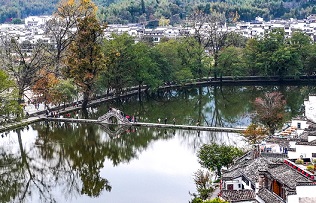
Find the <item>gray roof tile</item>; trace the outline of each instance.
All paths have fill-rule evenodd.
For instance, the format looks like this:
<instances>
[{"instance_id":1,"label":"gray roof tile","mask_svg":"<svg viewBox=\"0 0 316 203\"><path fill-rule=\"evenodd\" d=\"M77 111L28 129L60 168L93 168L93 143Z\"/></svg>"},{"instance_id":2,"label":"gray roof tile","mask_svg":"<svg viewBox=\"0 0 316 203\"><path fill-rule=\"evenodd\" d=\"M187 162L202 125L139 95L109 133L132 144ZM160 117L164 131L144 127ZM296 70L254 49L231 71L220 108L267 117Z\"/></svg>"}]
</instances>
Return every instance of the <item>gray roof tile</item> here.
<instances>
[{"instance_id":1,"label":"gray roof tile","mask_svg":"<svg viewBox=\"0 0 316 203\"><path fill-rule=\"evenodd\" d=\"M255 192L252 190L238 190L240 191L232 190L222 190L221 193L221 197L227 201L232 202L251 200L255 200Z\"/></svg>"},{"instance_id":2,"label":"gray roof tile","mask_svg":"<svg viewBox=\"0 0 316 203\"><path fill-rule=\"evenodd\" d=\"M264 188L263 188L259 190L257 194L259 198L260 197L265 203L284 203L284 202L280 197L275 194Z\"/></svg>"}]
</instances>

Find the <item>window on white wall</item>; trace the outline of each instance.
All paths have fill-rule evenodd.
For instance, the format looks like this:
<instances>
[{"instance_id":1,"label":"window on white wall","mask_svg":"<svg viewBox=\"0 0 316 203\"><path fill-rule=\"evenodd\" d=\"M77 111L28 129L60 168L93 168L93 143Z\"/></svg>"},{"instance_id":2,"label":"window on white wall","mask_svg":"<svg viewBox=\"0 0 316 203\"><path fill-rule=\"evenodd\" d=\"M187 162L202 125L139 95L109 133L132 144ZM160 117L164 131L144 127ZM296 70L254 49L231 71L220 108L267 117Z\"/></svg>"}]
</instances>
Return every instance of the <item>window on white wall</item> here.
<instances>
[{"instance_id":1,"label":"window on white wall","mask_svg":"<svg viewBox=\"0 0 316 203\"><path fill-rule=\"evenodd\" d=\"M297 128L300 129L301 129L301 123L297 123Z\"/></svg>"},{"instance_id":2,"label":"window on white wall","mask_svg":"<svg viewBox=\"0 0 316 203\"><path fill-rule=\"evenodd\" d=\"M316 153L312 153L312 157L316 157Z\"/></svg>"}]
</instances>

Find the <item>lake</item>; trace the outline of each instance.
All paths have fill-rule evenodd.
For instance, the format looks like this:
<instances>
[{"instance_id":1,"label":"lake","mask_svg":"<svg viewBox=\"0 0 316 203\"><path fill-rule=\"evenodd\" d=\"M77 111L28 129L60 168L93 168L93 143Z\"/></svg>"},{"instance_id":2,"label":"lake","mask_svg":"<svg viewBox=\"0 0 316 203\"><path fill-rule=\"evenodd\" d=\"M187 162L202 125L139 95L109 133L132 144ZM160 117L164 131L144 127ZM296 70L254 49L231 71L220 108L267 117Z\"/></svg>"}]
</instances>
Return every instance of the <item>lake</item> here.
<instances>
[{"instance_id":1,"label":"lake","mask_svg":"<svg viewBox=\"0 0 316 203\"><path fill-rule=\"evenodd\" d=\"M240 147L247 147L246 143L242 137L234 133L218 132L203 132L167 129L143 128L132 128L120 129L116 126L111 126L110 130L99 125L39 122L21 129L1 134L0 143L0 197L3 202L111 202L115 203L126 202L187 202L192 198L189 193L196 192L192 174L200 168L197 160L196 153L200 146L205 143L224 143ZM119 108L127 114L136 116L140 121L156 122L158 118L168 118L169 123L175 117L177 124L193 124L199 119L202 125L231 127L246 126L251 122L252 102L257 97L262 96L264 92L273 91L281 91L287 101L287 111L290 116L300 115L304 98L310 93L314 92L314 86L230 86L216 87L212 86L163 92L149 96L143 96L140 101L137 96L113 101L88 109L88 118L97 118L107 112L108 107ZM119 136L112 133L120 130Z\"/></svg>"}]
</instances>

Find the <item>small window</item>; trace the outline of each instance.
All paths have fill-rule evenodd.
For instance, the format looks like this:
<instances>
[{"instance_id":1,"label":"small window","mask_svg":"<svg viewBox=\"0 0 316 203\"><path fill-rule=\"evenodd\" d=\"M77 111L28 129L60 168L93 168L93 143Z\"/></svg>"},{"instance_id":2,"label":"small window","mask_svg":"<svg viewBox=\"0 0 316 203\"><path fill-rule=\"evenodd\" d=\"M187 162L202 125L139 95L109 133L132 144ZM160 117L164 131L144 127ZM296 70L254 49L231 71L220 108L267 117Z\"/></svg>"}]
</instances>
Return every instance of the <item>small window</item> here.
<instances>
[{"instance_id":1,"label":"small window","mask_svg":"<svg viewBox=\"0 0 316 203\"><path fill-rule=\"evenodd\" d=\"M312 157L316 157L316 153L312 153Z\"/></svg>"},{"instance_id":2,"label":"small window","mask_svg":"<svg viewBox=\"0 0 316 203\"><path fill-rule=\"evenodd\" d=\"M233 184L227 184L227 190L233 190Z\"/></svg>"},{"instance_id":3,"label":"small window","mask_svg":"<svg viewBox=\"0 0 316 203\"><path fill-rule=\"evenodd\" d=\"M301 129L301 123L297 123L297 128L300 129Z\"/></svg>"}]
</instances>

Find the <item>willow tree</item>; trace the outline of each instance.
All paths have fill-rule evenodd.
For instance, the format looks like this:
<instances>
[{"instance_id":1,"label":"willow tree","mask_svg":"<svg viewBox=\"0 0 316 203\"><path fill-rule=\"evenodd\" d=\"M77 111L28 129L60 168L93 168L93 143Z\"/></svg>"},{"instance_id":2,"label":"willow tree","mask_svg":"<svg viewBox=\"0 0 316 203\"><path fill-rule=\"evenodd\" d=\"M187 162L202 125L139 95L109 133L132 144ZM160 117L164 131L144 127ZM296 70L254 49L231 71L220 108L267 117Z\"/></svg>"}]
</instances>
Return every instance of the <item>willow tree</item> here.
<instances>
[{"instance_id":1,"label":"willow tree","mask_svg":"<svg viewBox=\"0 0 316 203\"><path fill-rule=\"evenodd\" d=\"M105 70L105 63L104 56L101 49L102 39L103 30L101 25L97 19L95 15L90 15L78 20L77 34L73 41L68 48L66 53L67 57L65 62L66 66L65 72L67 77L73 78L74 83L78 86L79 90L83 95L83 99L82 108L85 109L91 96L94 89L94 84L97 78L101 71Z\"/></svg>"}]
</instances>

